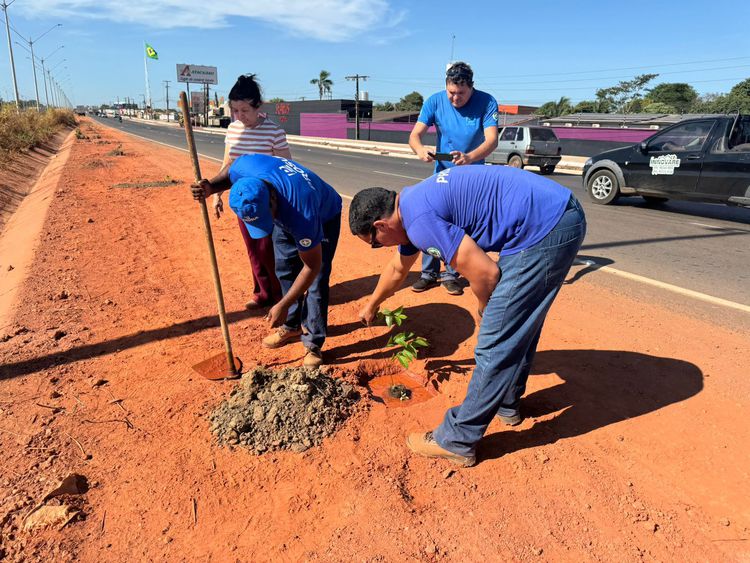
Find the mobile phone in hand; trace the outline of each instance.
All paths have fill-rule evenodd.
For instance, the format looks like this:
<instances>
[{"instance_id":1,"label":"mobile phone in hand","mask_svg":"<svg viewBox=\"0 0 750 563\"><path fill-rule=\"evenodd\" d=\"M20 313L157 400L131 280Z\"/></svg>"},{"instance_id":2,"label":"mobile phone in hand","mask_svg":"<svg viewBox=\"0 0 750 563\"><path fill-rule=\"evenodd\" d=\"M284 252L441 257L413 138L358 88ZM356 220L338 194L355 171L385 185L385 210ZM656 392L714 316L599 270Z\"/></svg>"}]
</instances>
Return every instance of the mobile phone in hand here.
<instances>
[{"instance_id":1,"label":"mobile phone in hand","mask_svg":"<svg viewBox=\"0 0 750 563\"><path fill-rule=\"evenodd\" d=\"M434 160L441 161L452 161L454 156L450 153L442 153L438 152L434 153L432 152L428 152L428 155L432 157Z\"/></svg>"}]
</instances>

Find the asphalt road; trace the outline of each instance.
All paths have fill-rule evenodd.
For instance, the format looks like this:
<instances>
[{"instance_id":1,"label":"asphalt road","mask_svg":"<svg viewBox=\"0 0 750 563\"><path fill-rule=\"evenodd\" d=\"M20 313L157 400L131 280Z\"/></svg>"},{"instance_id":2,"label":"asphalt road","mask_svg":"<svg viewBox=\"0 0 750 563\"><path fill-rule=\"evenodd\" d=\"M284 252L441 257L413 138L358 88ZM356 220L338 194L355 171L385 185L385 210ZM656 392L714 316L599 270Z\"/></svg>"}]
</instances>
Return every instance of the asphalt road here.
<instances>
[{"instance_id":1,"label":"asphalt road","mask_svg":"<svg viewBox=\"0 0 750 563\"><path fill-rule=\"evenodd\" d=\"M581 176L554 174L551 178L571 189L583 204L588 220L588 234L578 257L627 272L750 307L750 210L719 205L671 201L659 206L649 206L640 198L621 198L617 205L603 206L590 203L581 185ZM292 157L316 172L343 194L351 196L364 187L375 186L398 189L416 182L431 174L432 166L413 159L341 151L292 144ZM112 119L97 119L103 124L170 145L187 148L183 129L126 120L121 123ZM201 155L222 159L223 136L197 132L196 139L197 150Z\"/></svg>"}]
</instances>

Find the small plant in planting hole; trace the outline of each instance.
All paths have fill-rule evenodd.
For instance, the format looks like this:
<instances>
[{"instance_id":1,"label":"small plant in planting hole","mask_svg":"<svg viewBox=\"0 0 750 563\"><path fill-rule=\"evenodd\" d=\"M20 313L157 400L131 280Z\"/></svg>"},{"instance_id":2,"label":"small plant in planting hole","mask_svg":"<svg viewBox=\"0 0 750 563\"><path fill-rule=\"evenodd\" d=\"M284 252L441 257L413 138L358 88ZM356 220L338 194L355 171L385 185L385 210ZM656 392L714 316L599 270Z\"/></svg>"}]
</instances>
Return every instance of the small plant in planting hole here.
<instances>
[{"instance_id":1,"label":"small plant in planting hole","mask_svg":"<svg viewBox=\"0 0 750 563\"><path fill-rule=\"evenodd\" d=\"M398 361L406 370L411 362L417 358L418 354L418 349L429 346L428 340L411 332L400 332L389 337L386 347L391 348L397 348L391 359ZM383 319L388 327L399 326L408 318L403 311L403 305L394 310L384 309L378 313L378 316ZM411 391L403 385L395 385L391 376L392 385L389 389L390 396L402 400L408 400L411 396Z\"/></svg>"}]
</instances>

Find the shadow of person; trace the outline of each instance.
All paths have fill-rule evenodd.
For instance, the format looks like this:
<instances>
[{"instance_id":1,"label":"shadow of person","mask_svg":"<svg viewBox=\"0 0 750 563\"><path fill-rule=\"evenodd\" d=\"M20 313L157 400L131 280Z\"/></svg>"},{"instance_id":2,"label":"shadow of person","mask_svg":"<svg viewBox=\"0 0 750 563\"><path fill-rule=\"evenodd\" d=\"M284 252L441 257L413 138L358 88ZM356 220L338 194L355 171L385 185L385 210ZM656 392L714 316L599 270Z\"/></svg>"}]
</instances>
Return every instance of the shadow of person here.
<instances>
[{"instance_id":1,"label":"shadow of person","mask_svg":"<svg viewBox=\"0 0 750 563\"><path fill-rule=\"evenodd\" d=\"M329 305L339 305L371 295L375 288L380 276L379 274L362 277L357 279L340 282L330 287L330 292ZM408 275L403 287L407 287L412 285L420 278L420 272L410 272Z\"/></svg>"},{"instance_id":2,"label":"shadow of person","mask_svg":"<svg viewBox=\"0 0 750 563\"><path fill-rule=\"evenodd\" d=\"M576 263L580 264L583 263L584 267L579 270L572 276L567 278L563 283L564 285L573 284L584 276L595 271L601 267L610 265L614 263L614 260L604 257L585 256L579 254L576 259Z\"/></svg>"},{"instance_id":3,"label":"shadow of person","mask_svg":"<svg viewBox=\"0 0 750 563\"><path fill-rule=\"evenodd\" d=\"M355 322L329 327L329 336L352 334L357 338L354 342L326 350L326 357L330 359L330 364L335 364L360 360L386 359L393 354L394 348L384 348L390 335L403 331L412 332L427 339L430 345L422 357L442 357L449 356L457 350L459 345L473 335L475 328L475 321L471 314L463 308L449 303L430 303L405 308L404 312L409 317L401 327L395 327L388 333L376 336L373 328L365 326L359 322Z\"/></svg>"},{"instance_id":4,"label":"shadow of person","mask_svg":"<svg viewBox=\"0 0 750 563\"><path fill-rule=\"evenodd\" d=\"M559 412L554 418L536 423L528 430L500 432L485 436L478 445L478 458L491 459L519 450L554 443L561 439L582 435L608 425L656 411L667 406L690 398L703 390L703 374L697 366L686 361L627 351L605 350L555 350L537 352L531 374L557 373L565 383L531 393L522 400L522 408L525 416L532 417Z\"/></svg>"}]
</instances>

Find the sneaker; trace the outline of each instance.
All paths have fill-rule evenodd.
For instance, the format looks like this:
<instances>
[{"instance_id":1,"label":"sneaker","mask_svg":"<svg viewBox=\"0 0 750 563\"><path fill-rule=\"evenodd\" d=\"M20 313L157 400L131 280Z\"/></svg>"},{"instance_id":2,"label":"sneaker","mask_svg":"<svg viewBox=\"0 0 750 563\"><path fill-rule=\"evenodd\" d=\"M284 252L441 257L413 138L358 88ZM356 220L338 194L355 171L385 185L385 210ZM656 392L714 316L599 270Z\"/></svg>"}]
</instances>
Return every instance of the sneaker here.
<instances>
[{"instance_id":1,"label":"sneaker","mask_svg":"<svg viewBox=\"0 0 750 563\"><path fill-rule=\"evenodd\" d=\"M290 329L283 326L280 327L273 333L264 338L262 342L263 346L270 348L278 348L284 345L288 342L297 338L302 334L302 330L298 329Z\"/></svg>"},{"instance_id":2,"label":"sneaker","mask_svg":"<svg viewBox=\"0 0 750 563\"><path fill-rule=\"evenodd\" d=\"M510 416L506 416L498 414L498 418L507 426L516 426L521 424L523 420L522 415L518 412L517 412Z\"/></svg>"},{"instance_id":3,"label":"sneaker","mask_svg":"<svg viewBox=\"0 0 750 563\"><path fill-rule=\"evenodd\" d=\"M464 467L470 467L476 464L476 460L475 456L464 456L451 452L440 447L434 439L432 432L420 433L411 433L407 438L407 445L412 452L425 457L434 458L442 458Z\"/></svg>"},{"instance_id":4,"label":"sneaker","mask_svg":"<svg viewBox=\"0 0 750 563\"><path fill-rule=\"evenodd\" d=\"M439 283L432 279L424 278L420 278L417 282L412 285L412 291L419 293L437 285Z\"/></svg>"},{"instance_id":5,"label":"sneaker","mask_svg":"<svg viewBox=\"0 0 750 563\"><path fill-rule=\"evenodd\" d=\"M442 285L450 295L462 295L464 292L463 286L455 279L448 279L444 281L443 280Z\"/></svg>"},{"instance_id":6,"label":"sneaker","mask_svg":"<svg viewBox=\"0 0 750 563\"><path fill-rule=\"evenodd\" d=\"M303 360L303 367L314 368L320 367L323 363L322 353L319 348L306 348L306 353Z\"/></svg>"}]
</instances>

